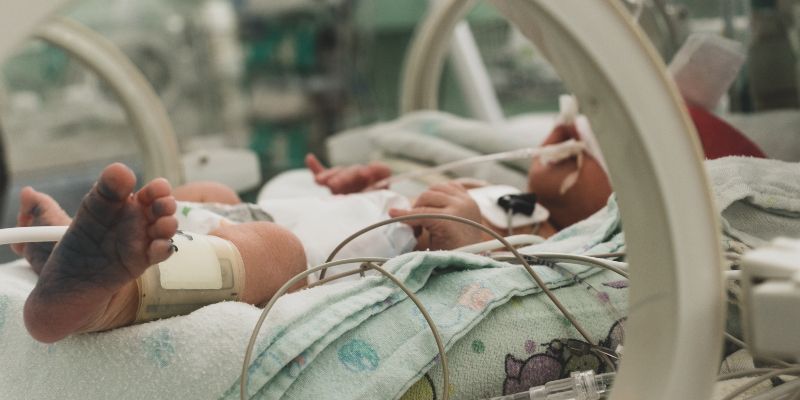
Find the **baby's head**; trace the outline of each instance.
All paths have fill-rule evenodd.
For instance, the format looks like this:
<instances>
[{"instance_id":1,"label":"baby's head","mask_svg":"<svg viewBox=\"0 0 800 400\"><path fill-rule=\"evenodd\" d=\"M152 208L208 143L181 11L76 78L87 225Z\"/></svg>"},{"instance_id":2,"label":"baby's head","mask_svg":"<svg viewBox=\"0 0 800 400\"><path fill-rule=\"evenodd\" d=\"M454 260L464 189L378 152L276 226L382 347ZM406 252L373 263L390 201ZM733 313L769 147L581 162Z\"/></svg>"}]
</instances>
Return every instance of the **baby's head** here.
<instances>
[{"instance_id":1,"label":"baby's head","mask_svg":"<svg viewBox=\"0 0 800 400\"><path fill-rule=\"evenodd\" d=\"M585 151L579 168L577 157L572 157L554 164L542 163L538 158L534 158L531 164L528 175L528 190L535 193L539 202L551 211L551 223L560 229L586 218L605 206L612 191L609 181L600 162ZM541 145L545 146L560 143L572 139L577 140L581 139L574 125L558 125ZM569 188L566 192L562 193L562 184L567 177L580 168L576 183Z\"/></svg>"}]
</instances>

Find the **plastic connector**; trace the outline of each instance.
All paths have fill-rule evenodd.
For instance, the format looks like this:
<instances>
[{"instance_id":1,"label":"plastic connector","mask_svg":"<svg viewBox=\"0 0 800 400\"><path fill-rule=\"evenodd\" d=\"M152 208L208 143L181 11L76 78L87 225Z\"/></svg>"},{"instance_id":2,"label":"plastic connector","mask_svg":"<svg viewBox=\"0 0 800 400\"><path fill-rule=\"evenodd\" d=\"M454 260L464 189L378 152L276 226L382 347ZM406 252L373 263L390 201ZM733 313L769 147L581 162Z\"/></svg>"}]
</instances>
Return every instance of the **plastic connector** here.
<instances>
[{"instance_id":1,"label":"plastic connector","mask_svg":"<svg viewBox=\"0 0 800 400\"><path fill-rule=\"evenodd\" d=\"M615 375L614 373L608 373L597 375L592 371L585 371L581 372L573 372L569 378L549 382L544 385L531 388L529 391L494 398L490 400L598 400L608 395Z\"/></svg>"},{"instance_id":2,"label":"plastic connector","mask_svg":"<svg viewBox=\"0 0 800 400\"><path fill-rule=\"evenodd\" d=\"M754 356L778 358L790 362L800 362L800 320L794 317L800 307L800 239L776 238L768 245L748 253L742 258L741 267L742 301L744 335L750 351Z\"/></svg>"}]
</instances>

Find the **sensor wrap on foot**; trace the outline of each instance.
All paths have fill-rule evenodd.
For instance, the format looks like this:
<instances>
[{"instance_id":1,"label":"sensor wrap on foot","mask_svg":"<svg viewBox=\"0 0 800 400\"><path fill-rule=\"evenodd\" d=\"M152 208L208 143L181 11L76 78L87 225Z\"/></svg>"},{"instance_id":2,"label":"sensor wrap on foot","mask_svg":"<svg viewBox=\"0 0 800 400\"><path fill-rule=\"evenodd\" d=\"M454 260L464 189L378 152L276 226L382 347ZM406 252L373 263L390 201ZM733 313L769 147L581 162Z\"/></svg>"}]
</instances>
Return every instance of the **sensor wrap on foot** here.
<instances>
[{"instance_id":1,"label":"sensor wrap on foot","mask_svg":"<svg viewBox=\"0 0 800 400\"><path fill-rule=\"evenodd\" d=\"M206 305L228 300L238 301L244 288L245 280L244 264L237 248L229 241L218 237L184 232L179 231L172 239L174 253L166 260L149 268L136 282L139 290L139 303L135 323L143 322L180 315L188 314Z\"/></svg>"}]
</instances>

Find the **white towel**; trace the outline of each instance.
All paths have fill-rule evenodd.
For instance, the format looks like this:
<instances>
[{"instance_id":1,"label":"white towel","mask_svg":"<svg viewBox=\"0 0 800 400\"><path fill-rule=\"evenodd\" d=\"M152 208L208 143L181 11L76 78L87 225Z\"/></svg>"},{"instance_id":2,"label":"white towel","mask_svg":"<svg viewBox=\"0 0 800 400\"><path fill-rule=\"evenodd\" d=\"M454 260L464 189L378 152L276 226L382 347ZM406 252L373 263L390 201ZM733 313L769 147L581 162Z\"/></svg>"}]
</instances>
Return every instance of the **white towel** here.
<instances>
[{"instance_id":1,"label":"white towel","mask_svg":"<svg viewBox=\"0 0 800 400\"><path fill-rule=\"evenodd\" d=\"M241 302L223 302L204 307L188 315L136 325L102 333L75 335L50 345L37 342L26 332L22 318L24 301L35 284L36 275L23 259L12 263L0 265L0 378L0 398L5 399L216 399L238 379L246 345L261 310ZM262 330L262 336L274 333L273 327L304 313L317 294L327 296L332 291L345 290L347 283L317 288L283 297L270 317L270 325Z\"/></svg>"},{"instance_id":2,"label":"white towel","mask_svg":"<svg viewBox=\"0 0 800 400\"><path fill-rule=\"evenodd\" d=\"M724 234L752 247L761 246L777 236L800 237L800 163L745 157L727 157L707 162L706 166L718 209L721 213Z\"/></svg>"}]
</instances>

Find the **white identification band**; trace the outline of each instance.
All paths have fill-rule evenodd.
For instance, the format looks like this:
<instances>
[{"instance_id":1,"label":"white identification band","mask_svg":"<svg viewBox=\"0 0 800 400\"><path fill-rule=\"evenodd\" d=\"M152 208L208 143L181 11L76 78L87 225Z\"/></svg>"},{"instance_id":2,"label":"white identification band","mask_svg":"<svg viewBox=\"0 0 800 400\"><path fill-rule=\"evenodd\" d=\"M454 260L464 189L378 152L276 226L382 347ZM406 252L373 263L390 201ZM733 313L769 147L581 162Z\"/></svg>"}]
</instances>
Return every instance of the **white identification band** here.
<instances>
[{"instance_id":1,"label":"white identification band","mask_svg":"<svg viewBox=\"0 0 800 400\"><path fill-rule=\"evenodd\" d=\"M149 268L137 281L139 292L139 305L135 322L141 322L174 316L187 314L203 306L226 300L239 300L245 281L244 265L240 253L232 243L219 237L180 232L172 238L174 252L168 259Z\"/></svg>"}]
</instances>

